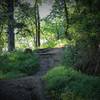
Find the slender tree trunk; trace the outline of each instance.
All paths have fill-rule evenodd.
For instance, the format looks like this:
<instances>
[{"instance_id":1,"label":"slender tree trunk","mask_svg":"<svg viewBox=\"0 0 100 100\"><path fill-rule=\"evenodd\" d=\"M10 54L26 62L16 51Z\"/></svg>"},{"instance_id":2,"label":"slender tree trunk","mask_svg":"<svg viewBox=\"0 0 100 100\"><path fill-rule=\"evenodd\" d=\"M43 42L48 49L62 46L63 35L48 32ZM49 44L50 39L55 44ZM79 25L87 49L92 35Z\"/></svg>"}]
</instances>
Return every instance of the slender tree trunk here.
<instances>
[{"instance_id":1,"label":"slender tree trunk","mask_svg":"<svg viewBox=\"0 0 100 100\"><path fill-rule=\"evenodd\" d=\"M0 28L1 28L0 31L0 52L1 54L2 50L4 43L3 44L4 40L3 42L2 37L3 25L1 23Z\"/></svg>"},{"instance_id":2,"label":"slender tree trunk","mask_svg":"<svg viewBox=\"0 0 100 100\"><path fill-rule=\"evenodd\" d=\"M0 31L0 37L2 34L3 28L3 24L1 24L0 27L1 28Z\"/></svg>"},{"instance_id":3,"label":"slender tree trunk","mask_svg":"<svg viewBox=\"0 0 100 100\"><path fill-rule=\"evenodd\" d=\"M35 26L36 30L35 33L36 31L35 35L36 33L35 38L35 45L37 48L37 31L38 33L37 28L37 0L35 2Z\"/></svg>"},{"instance_id":4,"label":"slender tree trunk","mask_svg":"<svg viewBox=\"0 0 100 100\"><path fill-rule=\"evenodd\" d=\"M56 37L58 41L60 38L60 36L58 26L56 21L56 34L57 36Z\"/></svg>"},{"instance_id":5,"label":"slender tree trunk","mask_svg":"<svg viewBox=\"0 0 100 100\"><path fill-rule=\"evenodd\" d=\"M40 46L40 20L39 9L39 5L37 5L37 13L38 25L38 35L37 33L38 37L38 46Z\"/></svg>"},{"instance_id":6,"label":"slender tree trunk","mask_svg":"<svg viewBox=\"0 0 100 100\"><path fill-rule=\"evenodd\" d=\"M66 2L66 0L63 0L64 4L64 8L66 20L66 29L65 34L67 37L68 33L69 23L69 21L68 8Z\"/></svg>"},{"instance_id":7,"label":"slender tree trunk","mask_svg":"<svg viewBox=\"0 0 100 100\"><path fill-rule=\"evenodd\" d=\"M36 47L39 47L40 45L40 21L39 8L37 0L36 0L35 5L35 20L36 32Z\"/></svg>"},{"instance_id":8,"label":"slender tree trunk","mask_svg":"<svg viewBox=\"0 0 100 100\"><path fill-rule=\"evenodd\" d=\"M14 1L12 0L7 0L8 8L8 51L13 51L15 48L15 40L14 27Z\"/></svg>"}]
</instances>

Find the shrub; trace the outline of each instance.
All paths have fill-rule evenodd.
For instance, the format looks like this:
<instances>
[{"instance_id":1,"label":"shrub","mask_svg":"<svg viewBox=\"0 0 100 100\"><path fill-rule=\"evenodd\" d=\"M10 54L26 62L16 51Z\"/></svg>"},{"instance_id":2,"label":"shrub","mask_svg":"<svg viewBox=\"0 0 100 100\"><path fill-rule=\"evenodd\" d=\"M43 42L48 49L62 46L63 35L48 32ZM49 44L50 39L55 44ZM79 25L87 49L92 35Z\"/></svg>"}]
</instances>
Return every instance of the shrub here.
<instances>
[{"instance_id":1,"label":"shrub","mask_svg":"<svg viewBox=\"0 0 100 100\"><path fill-rule=\"evenodd\" d=\"M56 46L56 44L57 44L55 40L54 39L52 40L47 40L47 42L42 44L41 47L42 48L52 48Z\"/></svg>"},{"instance_id":2,"label":"shrub","mask_svg":"<svg viewBox=\"0 0 100 100\"><path fill-rule=\"evenodd\" d=\"M48 94L51 95L52 98L56 98L51 100L100 100L100 78L98 77L89 76L81 73L82 72L79 72L71 68L67 68L62 66L58 67L57 67L51 70L44 76L44 80L46 81L46 89Z\"/></svg>"},{"instance_id":3,"label":"shrub","mask_svg":"<svg viewBox=\"0 0 100 100\"><path fill-rule=\"evenodd\" d=\"M62 64L65 65L73 66L79 70L81 70L81 71L89 74L93 74L100 75L100 66L99 68L100 64L100 55L99 57L100 52L99 52L97 47L95 47L95 45L91 43L90 44L90 40L81 39L77 41L75 46L71 45L68 45L65 49L64 55L63 58Z\"/></svg>"},{"instance_id":4,"label":"shrub","mask_svg":"<svg viewBox=\"0 0 100 100\"><path fill-rule=\"evenodd\" d=\"M73 66L74 65L76 61L75 62L76 58L75 60L76 50L76 48L74 46L70 45L69 44L66 48L65 46L64 53L62 63L63 64L69 66Z\"/></svg>"},{"instance_id":5,"label":"shrub","mask_svg":"<svg viewBox=\"0 0 100 100\"><path fill-rule=\"evenodd\" d=\"M38 58L37 56L31 53L32 54L28 53L24 53L20 51L16 51L18 52L13 52L5 54L0 56L0 71L1 71L5 74L9 76L8 73L12 72L10 73L14 72L19 74L20 73L28 75L33 74L37 71L39 67L39 63Z\"/></svg>"},{"instance_id":6,"label":"shrub","mask_svg":"<svg viewBox=\"0 0 100 100\"><path fill-rule=\"evenodd\" d=\"M24 76L27 76L23 73L15 71L17 72L10 72L12 71L5 73L1 71L0 72L0 80L5 79L9 79L16 78Z\"/></svg>"},{"instance_id":7,"label":"shrub","mask_svg":"<svg viewBox=\"0 0 100 100\"><path fill-rule=\"evenodd\" d=\"M63 59L63 64L66 65L72 66L76 65L78 67L86 67L89 62L90 58L89 57L89 50L86 50L88 49L84 46L86 45L84 44L80 42L80 44L79 42L76 46L70 45L68 45L65 49Z\"/></svg>"}]
</instances>

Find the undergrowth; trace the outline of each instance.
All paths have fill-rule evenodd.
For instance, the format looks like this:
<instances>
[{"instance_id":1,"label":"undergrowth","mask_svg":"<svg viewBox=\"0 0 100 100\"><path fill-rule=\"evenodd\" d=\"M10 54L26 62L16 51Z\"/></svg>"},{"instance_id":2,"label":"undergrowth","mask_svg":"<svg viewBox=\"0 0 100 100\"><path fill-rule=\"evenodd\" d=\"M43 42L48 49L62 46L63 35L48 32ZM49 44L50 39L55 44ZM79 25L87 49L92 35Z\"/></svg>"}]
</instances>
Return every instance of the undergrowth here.
<instances>
[{"instance_id":1,"label":"undergrowth","mask_svg":"<svg viewBox=\"0 0 100 100\"><path fill-rule=\"evenodd\" d=\"M38 57L32 53L26 53L19 51L15 52L13 52L4 54L0 56L0 79L12 78L19 77L21 76L34 74L38 69L39 68L39 64Z\"/></svg>"},{"instance_id":2,"label":"undergrowth","mask_svg":"<svg viewBox=\"0 0 100 100\"><path fill-rule=\"evenodd\" d=\"M49 71L44 77L44 79L46 83L46 89L47 93L51 98L51 100L100 100L100 77L89 76L81 73L82 72L79 72L69 67L65 68L67 67L59 66L61 67L57 67Z\"/></svg>"}]
</instances>

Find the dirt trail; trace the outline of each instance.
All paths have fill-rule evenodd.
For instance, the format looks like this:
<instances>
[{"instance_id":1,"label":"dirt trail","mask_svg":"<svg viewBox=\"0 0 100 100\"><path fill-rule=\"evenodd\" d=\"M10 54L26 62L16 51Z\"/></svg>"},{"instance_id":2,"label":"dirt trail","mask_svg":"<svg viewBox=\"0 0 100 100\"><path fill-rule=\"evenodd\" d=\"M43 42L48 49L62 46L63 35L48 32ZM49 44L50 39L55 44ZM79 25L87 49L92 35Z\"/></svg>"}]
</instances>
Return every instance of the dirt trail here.
<instances>
[{"instance_id":1,"label":"dirt trail","mask_svg":"<svg viewBox=\"0 0 100 100\"><path fill-rule=\"evenodd\" d=\"M50 69L55 66L59 65L61 62L63 52L63 48L55 48L53 49L43 49L39 51L38 52L39 57L40 61L40 69L38 73L36 75L42 76L43 75Z\"/></svg>"},{"instance_id":2,"label":"dirt trail","mask_svg":"<svg viewBox=\"0 0 100 100\"><path fill-rule=\"evenodd\" d=\"M49 99L45 96L44 86L43 82L42 77L48 70L57 65L60 64L62 53L63 53L63 49L61 48L56 48L54 49L46 49L38 50L38 52L36 53L39 57L40 63L40 69L35 75L22 78L10 80L1 80L0 83L0 100L45 100Z\"/></svg>"}]
</instances>

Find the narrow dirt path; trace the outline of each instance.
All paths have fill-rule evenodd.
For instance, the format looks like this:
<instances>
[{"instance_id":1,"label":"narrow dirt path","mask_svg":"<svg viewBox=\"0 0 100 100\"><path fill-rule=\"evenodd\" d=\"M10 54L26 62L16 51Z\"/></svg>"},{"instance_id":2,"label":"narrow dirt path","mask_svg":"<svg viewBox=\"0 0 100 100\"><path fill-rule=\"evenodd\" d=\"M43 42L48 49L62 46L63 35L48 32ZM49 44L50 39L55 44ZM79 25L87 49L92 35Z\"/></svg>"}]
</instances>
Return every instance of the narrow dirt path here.
<instances>
[{"instance_id":1,"label":"narrow dirt path","mask_svg":"<svg viewBox=\"0 0 100 100\"><path fill-rule=\"evenodd\" d=\"M40 76L44 75L47 71L55 66L59 65L61 62L63 52L63 48L55 48L51 49L43 49L39 51L38 52L39 57L40 61L40 69L38 73L35 74L39 76Z\"/></svg>"},{"instance_id":2,"label":"narrow dirt path","mask_svg":"<svg viewBox=\"0 0 100 100\"><path fill-rule=\"evenodd\" d=\"M42 79L43 75L45 75L47 71L54 67L55 66L59 65L61 62L61 60L63 52L63 48L56 48L52 49L43 49L39 51L38 52L39 57L40 61L40 69L35 75L37 81L38 79L38 83L39 87L38 85L39 88L38 88L40 92L41 90L40 95L40 99L38 100L48 100L49 98L45 96L44 86L43 82L44 83Z\"/></svg>"},{"instance_id":3,"label":"narrow dirt path","mask_svg":"<svg viewBox=\"0 0 100 100\"><path fill-rule=\"evenodd\" d=\"M57 65L59 65L61 60L61 56L63 52L63 49L61 48L57 48L53 49L44 49L40 50L36 53L39 57L40 63L40 69L35 75L22 78L10 80L0 80L0 100L45 100L49 99L45 96L44 86L42 78L45 73L50 69Z\"/></svg>"}]
</instances>

